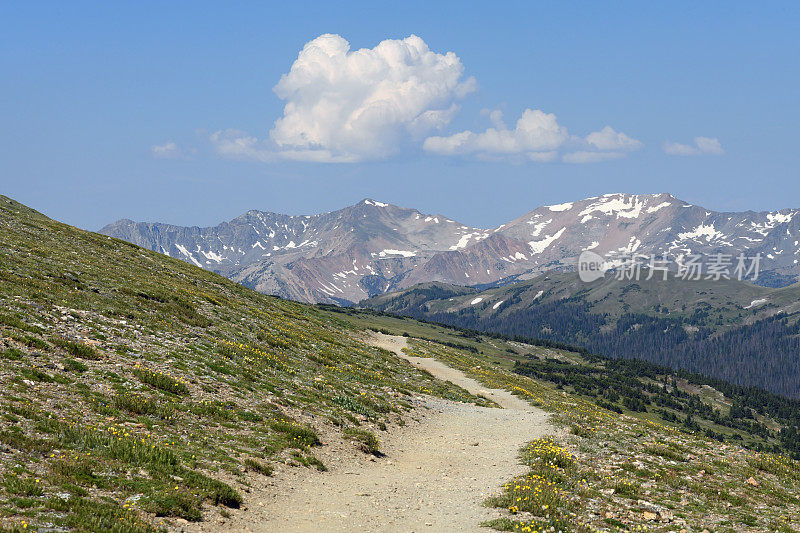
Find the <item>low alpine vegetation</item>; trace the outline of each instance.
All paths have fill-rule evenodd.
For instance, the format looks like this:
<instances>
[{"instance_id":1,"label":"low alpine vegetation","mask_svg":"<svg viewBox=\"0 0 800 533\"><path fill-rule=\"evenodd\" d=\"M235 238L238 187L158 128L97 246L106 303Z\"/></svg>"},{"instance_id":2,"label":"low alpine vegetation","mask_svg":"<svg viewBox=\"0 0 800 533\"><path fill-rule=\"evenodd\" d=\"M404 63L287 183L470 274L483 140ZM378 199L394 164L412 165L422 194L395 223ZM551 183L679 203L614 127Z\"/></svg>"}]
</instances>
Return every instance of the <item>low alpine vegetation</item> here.
<instances>
[{"instance_id":1,"label":"low alpine vegetation","mask_svg":"<svg viewBox=\"0 0 800 533\"><path fill-rule=\"evenodd\" d=\"M143 368L137 366L132 372L141 382L163 391L182 396L189 394L189 390L185 383L181 380L164 373Z\"/></svg>"},{"instance_id":2,"label":"low alpine vegetation","mask_svg":"<svg viewBox=\"0 0 800 533\"><path fill-rule=\"evenodd\" d=\"M368 430L360 428L349 428L344 430L344 435L349 438L359 443L362 450L366 453L378 456L381 455L379 441L376 435L372 432Z\"/></svg>"},{"instance_id":3,"label":"low alpine vegetation","mask_svg":"<svg viewBox=\"0 0 800 533\"><path fill-rule=\"evenodd\" d=\"M47 530L159 532L176 524L174 520L202 521L211 507L240 508L253 476L269 475L284 464L326 470L314 451L320 445L319 428L331 420L344 420L370 430L402 422L413 394L426 392L478 403L484 402L453 386L416 372L389 355L358 340L356 329L313 307L264 296L197 267L113 239L60 224L0 196L0 442L4 459L0 465L0 531Z\"/></svg>"}]
</instances>

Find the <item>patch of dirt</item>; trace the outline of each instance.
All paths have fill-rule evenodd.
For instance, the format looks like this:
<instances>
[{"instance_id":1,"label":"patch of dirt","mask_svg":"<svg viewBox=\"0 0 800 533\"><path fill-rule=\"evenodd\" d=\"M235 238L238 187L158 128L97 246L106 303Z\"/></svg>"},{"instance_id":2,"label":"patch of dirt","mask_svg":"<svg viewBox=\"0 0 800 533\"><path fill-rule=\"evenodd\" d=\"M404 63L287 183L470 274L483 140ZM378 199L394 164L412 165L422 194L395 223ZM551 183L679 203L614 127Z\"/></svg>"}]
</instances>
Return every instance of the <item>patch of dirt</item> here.
<instances>
[{"instance_id":1,"label":"patch of dirt","mask_svg":"<svg viewBox=\"0 0 800 533\"><path fill-rule=\"evenodd\" d=\"M254 487L246 497L246 510L234 511L233 517L190 526L195 531L309 532L328 531L485 531L480 522L501 516L499 510L483 507L483 501L513 477L525 471L518 463L517 451L529 441L558 431L547 422L548 414L505 391L489 389L455 369L433 359L408 356L402 350L406 345L406 338L377 334L370 335L369 341L402 357L418 368L492 400L503 408L487 408L428 397L419 397L418 407L405 427L394 427L378 434L385 457L376 458L357 451L352 444L330 436L331 443L317 454L330 470L323 473L280 465L274 478L267 478L263 485Z\"/></svg>"}]
</instances>

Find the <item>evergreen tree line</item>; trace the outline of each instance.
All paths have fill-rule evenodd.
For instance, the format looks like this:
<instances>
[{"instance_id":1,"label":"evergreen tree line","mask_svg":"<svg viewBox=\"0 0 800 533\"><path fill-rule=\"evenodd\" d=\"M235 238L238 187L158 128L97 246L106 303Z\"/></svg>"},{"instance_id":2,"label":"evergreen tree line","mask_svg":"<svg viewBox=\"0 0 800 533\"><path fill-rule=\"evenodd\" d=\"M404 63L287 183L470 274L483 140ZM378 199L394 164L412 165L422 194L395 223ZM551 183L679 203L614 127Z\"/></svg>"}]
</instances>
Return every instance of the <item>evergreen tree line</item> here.
<instances>
[{"instance_id":1,"label":"evergreen tree line","mask_svg":"<svg viewBox=\"0 0 800 533\"><path fill-rule=\"evenodd\" d=\"M616 358L641 359L669 367L705 375L739 385L757 387L792 398L800 398L800 323L791 323L785 315L777 315L721 333L704 326L695 326L692 333L687 332L687 321L674 318L631 313L620 316L615 325L609 325L607 316L590 312L588 304L580 300L562 300L506 313L485 316L470 307L455 313L426 313L412 309L411 316L470 329L497 332L505 335L540 339L583 346L589 351Z\"/></svg>"}]
</instances>

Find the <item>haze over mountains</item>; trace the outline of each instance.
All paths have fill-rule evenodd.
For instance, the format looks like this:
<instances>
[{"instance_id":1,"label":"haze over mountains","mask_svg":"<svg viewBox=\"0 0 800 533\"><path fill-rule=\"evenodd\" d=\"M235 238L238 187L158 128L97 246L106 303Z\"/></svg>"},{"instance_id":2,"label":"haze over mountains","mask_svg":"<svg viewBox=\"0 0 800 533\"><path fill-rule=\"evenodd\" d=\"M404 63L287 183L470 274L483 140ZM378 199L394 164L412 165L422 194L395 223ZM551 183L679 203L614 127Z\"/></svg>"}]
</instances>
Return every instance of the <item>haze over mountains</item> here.
<instances>
[{"instance_id":1,"label":"haze over mountains","mask_svg":"<svg viewBox=\"0 0 800 533\"><path fill-rule=\"evenodd\" d=\"M473 228L445 217L367 199L338 211L314 215L292 216L252 210L231 221L205 228L121 220L102 228L101 232L215 271L256 290L306 302L352 304L372 296L427 282L482 286L528 279L550 269L572 270L581 251L591 249L600 254L631 252L646 254L762 254L760 284L785 285L795 282L800 271L800 209L786 209L774 212L715 212L683 201L668 194L639 195L609 194L579 201L541 207L494 229Z\"/></svg>"}]
</instances>

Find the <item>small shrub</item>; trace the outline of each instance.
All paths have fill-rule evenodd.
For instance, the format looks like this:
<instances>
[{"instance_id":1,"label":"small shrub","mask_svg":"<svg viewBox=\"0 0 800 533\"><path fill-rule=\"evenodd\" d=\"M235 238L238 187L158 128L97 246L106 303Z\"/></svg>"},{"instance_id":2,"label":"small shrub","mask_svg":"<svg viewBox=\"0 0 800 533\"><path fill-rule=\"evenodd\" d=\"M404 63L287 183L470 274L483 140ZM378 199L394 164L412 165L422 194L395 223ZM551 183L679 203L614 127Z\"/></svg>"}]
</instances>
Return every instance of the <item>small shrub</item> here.
<instances>
[{"instance_id":1,"label":"small shrub","mask_svg":"<svg viewBox=\"0 0 800 533\"><path fill-rule=\"evenodd\" d=\"M49 346L46 342L36 337L31 336L27 335L23 335L14 338L28 347L43 350L47 349Z\"/></svg>"},{"instance_id":2,"label":"small shrub","mask_svg":"<svg viewBox=\"0 0 800 533\"><path fill-rule=\"evenodd\" d=\"M309 467L313 466L317 468L317 470L323 472L328 470L322 461L312 455L305 455L299 451L292 452L292 457L304 466Z\"/></svg>"},{"instance_id":3,"label":"small shrub","mask_svg":"<svg viewBox=\"0 0 800 533\"><path fill-rule=\"evenodd\" d=\"M234 420L236 416L235 410L236 406L233 402L209 401L200 401L189 406L189 410L195 415L208 417L218 420Z\"/></svg>"},{"instance_id":4,"label":"small shrub","mask_svg":"<svg viewBox=\"0 0 800 533\"><path fill-rule=\"evenodd\" d=\"M61 513L68 513L65 520L65 524L69 529L79 531L100 531L138 533L152 533L162 530L146 522L136 511L123 509L119 505L102 501L85 499L81 497L75 497L68 500L57 498L50 499L47 504L48 508Z\"/></svg>"},{"instance_id":5,"label":"small shrub","mask_svg":"<svg viewBox=\"0 0 800 533\"><path fill-rule=\"evenodd\" d=\"M379 448L379 440L375 434L367 430L360 428L352 428L344 430L345 436L360 443L363 451L377 456L381 455Z\"/></svg>"},{"instance_id":6,"label":"small shrub","mask_svg":"<svg viewBox=\"0 0 800 533\"><path fill-rule=\"evenodd\" d=\"M60 338L52 339L53 344L63 349L68 353L73 356L88 360L98 360L102 359L102 355L93 347L86 344L75 342Z\"/></svg>"},{"instance_id":7,"label":"small shrub","mask_svg":"<svg viewBox=\"0 0 800 533\"><path fill-rule=\"evenodd\" d=\"M43 453L52 449L52 442L48 440L26 435L22 431L18 425L5 430L0 430L0 442L6 444L11 447L21 451Z\"/></svg>"},{"instance_id":8,"label":"small shrub","mask_svg":"<svg viewBox=\"0 0 800 533\"><path fill-rule=\"evenodd\" d=\"M0 314L0 324L8 326L19 330L26 331L32 333L37 333L41 334L43 331L42 329L36 326L29 325L24 322L18 318L11 315L4 314Z\"/></svg>"},{"instance_id":9,"label":"small shrub","mask_svg":"<svg viewBox=\"0 0 800 533\"><path fill-rule=\"evenodd\" d=\"M24 378L33 381L39 382L50 383L54 382L53 377L37 368L24 368L20 370L20 375Z\"/></svg>"},{"instance_id":10,"label":"small shrub","mask_svg":"<svg viewBox=\"0 0 800 533\"><path fill-rule=\"evenodd\" d=\"M635 499L639 497L640 491L639 485L635 483L628 481L622 480L618 480L612 484L612 488L614 489L614 493L627 498Z\"/></svg>"},{"instance_id":11,"label":"small shrub","mask_svg":"<svg viewBox=\"0 0 800 533\"><path fill-rule=\"evenodd\" d=\"M658 456L671 460L678 462L685 462L686 458L680 453L666 446L660 445L649 445L644 448L645 452L651 455Z\"/></svg>"},{"instance_id":12,"label":"small shrub","mask_svg":"<svg viewBox=\"0 0 800 533\"><path fill-rule=\"evenodd\" d=\"M627 530L628 528L625 523L617 519L606 517L608 518L604 518L604 522L609 525L617 528L623 530Z\"/></svg>"},{"instance_id":13,"label":"small shrub","mask_svg":"<svg viewBox=\"0 0 800 533\"><path fill-rule=\"evenodd\" d=\"M134 393L119 393L112 399L112 404L115 408L127 411L133 414L144 415L151 415L165 420L173 417L175 410L173 405L169 403L153 399Z\"/></svg>"},{"instance_id":14,"label":"small shrub","mask_svg":"<svg viewBox=\"0 0 800 533\"><path fill-rule=\"evenodd\" d=\"M574 423L570 425L570 432L575 435L579 437L585 438L589 438L595 435L595 430L592 428L578 423Z\"/></svg>"},{"instance_id":15,"label":"small shrub","mask_svg":"<svg viewBox=\"0 0 800 533\"><path fill-rule=\"evenodd\" d=\"M5 359L14 361L18 361L22 360L24 353L16 348L10 348L3 351L1 355Z\"/></svg>"},{"instance_id":16,"label":"small shrub","mask_svg":"<svg viewBox=\"0 0 800 533\"><path fill-rule=\"evenodd\" d=\"M202 520L202 513L200 507L200 502L198 498L192 494L180 491L170 491L153 494L149 498L149 502L144 506L147 510L160 517L175 517L196 522Z\"/></svg>"},{"instance_id":17,"label":"small shrub","mask_svg":"<svg viewBox=\"0 0 800 533\"><path fill-rule=\"evenodd\" d=\"M566 470L570 470L576 468L576 461L575 456L562 447L557 445L551 436L533 440L527 447L523 449L522 456L523 463L532 468L539 466L554 466Z\"/></svg>"},{"instance_id":18,"label":"small shrub","mask_svg":"<svg viewBox=\"0 0 800 533\"><path fill-rule=\"evenodd\" d=\"M263 417L254 412L248 411L239 411L238 414L239 418L243 421L252 422L259 422L263 421Z\"/></svg>"},{"instance_id":19,"label":"small shrub","mask_svg":"<svg viewBox=\"0 0 800 533\"><path fill-rule=\"evenodd\" d=\"M187 469L180 472L179 474L184 480L187 486L201 490L204 494L203 495L213 501L215 505L224 505L228 507L237 508L242 504L243 498L237 491L227 484L221 481L209 477L199 472Z\"/></svg>"},{"instance_id":20,"label":"small shrub","mask_svg":"<svg viewBox=\"0 0 800 533\"><path fill-rule=\"evenodd\" d=\"M65 369L75 372L81 373L87 371L89 367L82 362L67 358L64 361L64 365Z\"/></svg>"},{"instance_id":21,"label":"small shrub","mask_svg":"<svg viewBox=\"0 0 800 533\"><path fill-rule=\"evenodd\" d=\"M341 395L332 399L333 403L345 409L362 415L367 417L371 417L375 415L374 411L364 405L356 399L348 396Z\"/></svg>"},{"instance_id":22,"label":"small shrub","mask_svg":"<svg viewBox=\"0 0 800 533\"><path fill-rule=\"evenodd\" d=\"M6 478L4 482L5 490L10 494L27 497L35 497L42 496L44 492L41 485L37 480L29 478L23 478L12 474Z\"/></svg>"},{"instance_id":23,"label":"small shrub","mask_svg":"<svg viewBox=\"0 0 800 533\"><path fill-rule=\"evenodd\" d=\"M133 370L133 374L143 383L160 390L178 395L189 395L189 390L185 383L173 377L163 373L137 367Z\"/></svg>"},{"instance_id":24,"label":"small shrub","mask_svg":"<svg viewBox=\"0 0 800 533\"><path fill-rule=\"evenodd\" d=\"M271 466L263 463L253 458L247 458L244 463L247 468L258 473L266 476L270 476L273 474L273 470Z\"/></svg>"},{"instance_id":25,"label":"small shrub","mask_svg":"<svg viewBox=\"0 0 800 533\"><path fill-rule=\"evenodd\" d=\"M272 421L270 425L272 429L286 435L292 443L303 447L320 445L320 441L318 436L314 430L308 427L293 421Z\"/></svg>"}]
</instances>

